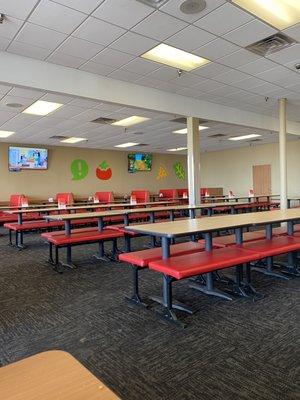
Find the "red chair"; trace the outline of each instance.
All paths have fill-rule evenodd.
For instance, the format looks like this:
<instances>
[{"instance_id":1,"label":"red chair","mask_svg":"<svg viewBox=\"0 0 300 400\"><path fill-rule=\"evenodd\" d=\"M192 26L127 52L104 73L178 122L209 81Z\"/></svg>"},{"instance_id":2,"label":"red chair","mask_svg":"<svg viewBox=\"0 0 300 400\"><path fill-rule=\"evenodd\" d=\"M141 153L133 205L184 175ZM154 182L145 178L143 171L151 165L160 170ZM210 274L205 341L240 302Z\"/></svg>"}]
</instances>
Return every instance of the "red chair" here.
<instances>
[{"instance_id":1,"label":"red chair","mask_svg":"<svg viewBox=\"0 0 300 400\"><path fill-rule=\"evenodd\" d=\"M150 202L150 192L147 190L134 190L131 192L131 196L135 196L137 204L138 203L143 203Z\"/></svg>"},{"instance_id":2,"label":"red chair","mask_svg":"<svg viewBox=\"0 0 300 400\"><path fill-rule=\"evenodd\" d=\"M73 193L57 193L55 199L57 203L62 203L67 205L71 205L75 202L74 201Z\"/></svg>"},{"instance_id":3,"label":"red chair","mask_svg":"<svg viewBox=\"0 0 300 400\"><path fill-rule=\"evenodd\" d=\"M102 203L106 203L104 204L110 203L114 201L114 196L112 191L106 191L102 192L95 192L94 197L94 201L97 202Z\"/></svg>"},{"instance_id":4,"label":"red chair","mask_svg":"<svg viewBox=\"0 0 300 400\"><path fill-rule=\"evenodd\" d=\"M188 189L186 188L183 189L177 189L178 195L179 198L183 198L183 195L186 194L188 198Z\"/></svg>"},{"instance_id":5,"label":"red chair","mask_svg":"<svg viewBox=\"0 0 300 400\"><path fill-rule=\"evenodd\" d=\"M28 198L23 194L14 194L10 196L9 206L12 207L18 207L22 206L23 203L27 202L28 205Z\"/></svg>"},{"instance_id":6,"label":"red chair","mask_svg":"<svg viewBox=\"0 0 300 400\"><path fill-rule=\"evenodd\" d=\"M177 189L160 189L159 192L159 198L161 199L172 200L176 200L178 197L178 193Z\"/></svg>"}]
</instances>

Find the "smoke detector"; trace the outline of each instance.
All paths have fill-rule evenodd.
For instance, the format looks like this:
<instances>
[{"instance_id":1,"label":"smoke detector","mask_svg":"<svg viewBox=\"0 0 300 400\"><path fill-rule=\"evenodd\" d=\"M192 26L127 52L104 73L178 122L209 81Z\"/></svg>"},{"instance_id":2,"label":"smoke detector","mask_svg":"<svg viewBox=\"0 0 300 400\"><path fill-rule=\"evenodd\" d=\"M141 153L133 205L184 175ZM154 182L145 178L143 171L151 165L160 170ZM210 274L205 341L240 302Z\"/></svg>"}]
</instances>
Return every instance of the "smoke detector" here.
<instances>
[{"instance_id":1,"label":"smoke detector","mask_svg":"<svg viewBox=\"0 0 300 400\"><path fill-rule=\"evenodd\" d=\"M180 9L182 13L187 14L194 14L199 13L205 9L206 7L206 1L204 0L186 0L180 5Z\"/></svg>"},{"instance_id":2,"label":"smoke detector","mask_svg":"<svg viewBox=\"0 0 300 400\"><path fill-rule=\"evenodd\" d=\"M278 33L273 35L252 44L247 46L246 49L252 52L261 56L266 56L272 54L289 47L293 45L293 44L297 42L288 36L282 33Z\"/></svg>"},{"instance_id":3,"label":"smoke detector","mask_svg":"<svg viewBox=\"0 0 300 400\"><path fill-rule=\"evenodd\" d=\"M158 8L165 4L169 0L135 0L137 1L144 4L154 8Z\"/></svg>"}]
</instances>

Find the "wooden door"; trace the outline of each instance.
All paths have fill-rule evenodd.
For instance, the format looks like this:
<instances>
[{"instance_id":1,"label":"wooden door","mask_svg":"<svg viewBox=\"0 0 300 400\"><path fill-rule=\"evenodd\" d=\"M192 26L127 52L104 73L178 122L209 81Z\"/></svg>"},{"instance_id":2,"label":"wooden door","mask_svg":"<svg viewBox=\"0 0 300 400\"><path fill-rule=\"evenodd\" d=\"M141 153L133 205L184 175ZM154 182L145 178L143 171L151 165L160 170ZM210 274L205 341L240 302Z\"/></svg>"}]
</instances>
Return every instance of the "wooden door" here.
<instances>
[{"instance_id":1,"label":"wooden door","mask_svg":"<svg viewBox=\"0 0 300 400\"><path fill-rule=\"evenodd\" d=\"M254 165L253 168L253 184L254 194L257 195L270 195L271 193L271 165Z\"/></svg>"}]
</instances>

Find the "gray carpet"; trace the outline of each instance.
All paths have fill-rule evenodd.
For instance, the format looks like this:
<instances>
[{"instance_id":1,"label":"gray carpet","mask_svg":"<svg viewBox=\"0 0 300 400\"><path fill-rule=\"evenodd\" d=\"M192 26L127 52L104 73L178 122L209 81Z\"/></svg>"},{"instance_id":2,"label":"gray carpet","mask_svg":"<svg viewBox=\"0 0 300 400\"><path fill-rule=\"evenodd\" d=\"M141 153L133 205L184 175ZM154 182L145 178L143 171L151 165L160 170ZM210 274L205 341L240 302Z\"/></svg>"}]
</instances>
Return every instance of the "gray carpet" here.
<instances>
[{"instance_id":1,"label":"gray carpet","mask_svg":"<svg viewBox=\"0 0 300 400\"><path fill-rule=\"evenodd\" d=\"M8 239L4 235L0 238L0 363L4 365L36 353L51 349L61 349L71 353L124 400L299 400L299 350L299 279L280 281L253 274L255 287L266 295L265 299L254 303L246 299L236 298L230 302L209 297L187 288L187 281L174 284L174 296L194 308L198 312L191 316L181 314L180 318L189 325L185 330L180 330L157 320L152 310L143 310L128 306L122 299L131 291L130 268L123 264L91 261L90 256L97 247L93 245L74 248L74 260L81 265L80 269L59 275L46 264L47 248L36 233L24 236L29 247L21 252L7 246ZM151 294L160 292L160 275L153 272L144 271L141 275L141 293L146 297Z\"/></svg>"}]
</instances>

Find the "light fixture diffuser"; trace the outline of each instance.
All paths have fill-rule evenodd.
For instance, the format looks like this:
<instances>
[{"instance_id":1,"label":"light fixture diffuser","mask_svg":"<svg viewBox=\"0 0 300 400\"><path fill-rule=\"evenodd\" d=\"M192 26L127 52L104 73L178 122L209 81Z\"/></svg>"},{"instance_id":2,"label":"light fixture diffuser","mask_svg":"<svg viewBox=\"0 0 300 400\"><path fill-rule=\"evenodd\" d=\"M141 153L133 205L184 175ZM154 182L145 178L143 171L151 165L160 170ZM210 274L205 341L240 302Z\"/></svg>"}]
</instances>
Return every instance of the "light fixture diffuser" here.
<instances>
[{"instance_id":1,"label":"light fixture diffuser","mask_svg":"<svg viewBox=\"0 0 300 400\"><path fill-rule=\"evenodd\" d=\"M16 132L10 131L0 130L0 138L6 138L10 136Z\"/></svg>"},{"instance_id":2,"label":"light fixture diffuser","mask_svg":"<svg viewBox=\"0 0 300 400\"><path fill-rule=\"evenodd\" d=\"M282 30L296 24L300 21L300 0L232 0L233 3L237 5L261 19L279 30Z\"/></svg>"},{"instance_id":3,"label":"light fixture diffuser","mask_svg":"<svg viewBox=\"0 0 300 400\"><path fill-rule=\"evenodd\" d=\"M262 136L258 134L249 134L247 135L239 136L228 138L228 140L235 141L244 140L254 138Z\"/></svg>"},{"instance_id":4,"label":"light fixture diffuser","mask_svg":"<svg viewBox=\"0 0 300 400\"><path fill-rule=\"evenodd\" d=\"M46 101L38 100L30 106L23 111L21 112L23 113L35 115L39 115L44 116L56 110L62 106L64 104L50 102Z\"/></svg>"},{"instance_id":5,"label":"light fixture diffuser","mask_svg":"<svg viewBox=\"0 0 300 400\"><path fill-rule=\"evenodd\" d=\"M120 148L124 148L131 147L139 145L139 143L133 142L126 142L128 143L118 144L120 145L116 145L113 147Z\"/></svg>"},{"instance_id":6,"label":"light fixture diffuser","mask_svg":"<svg viewBox=\"0 0 300 400\"><path fill-rule=\"evenodd\" d=\"M180 151L187 150L187 147L177 147L179 148L175 148L167 149L167 151L171 152L175 152Z\"/></svg>"},{"instance_id":7,"label":"light fixture diffuser","mask_svg":"<svg viewBox=\"0 0 300 400\"><path fill-rule=\"evenodd\" d=\"M187 128L184 128L179 130L173 131L173 133L180 134L187 134ZM210 128L209 127L203 126L199 126L199 131L205 130Z\"/></svg>"},{"instance_id":8,"label":"light fixture diffuser","mask_svg":"<svg viewBox=\"0 0 300 400\"><path fill-rule=\"evenodd\" d=\"M165 44L162 43L145 53L140 56L145 59L146 59L166 65L182 70L189 72L206 64L210 62L209 60Z\"/></svg>"},{"instance_id":9,"label":"light fixture diffuser","mask_svg":"<svg viewBox=\"0 0 300 400\"><path fill-rule=\"evenodd\" d=\"M60 141L63 143L67 143L72 144L84 141L88 141L87 140L86 138L74 137L70 137L68 138Z\"/></svg>"},{"instance_id":10,"label":"light fixture diffuser","mask_svg":"<svg viewBox=\"0 0 300 400\"><path fill-rule=\"evenodd\" d=\"M126 118L112 123L111 125L116 126L129 127L149 120L150 118L143 117L139 116L133 116Z\"/></svg>"}]
</instances>

